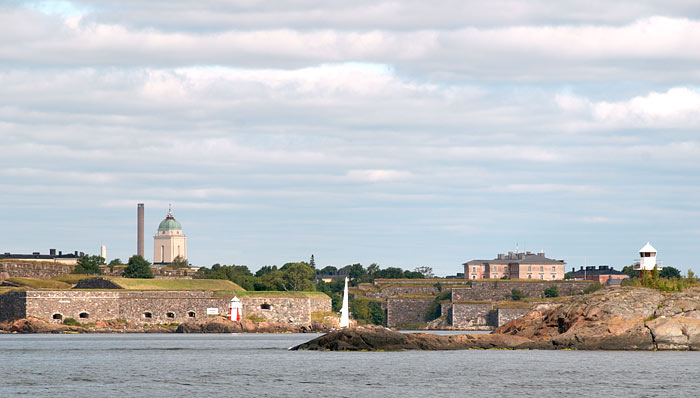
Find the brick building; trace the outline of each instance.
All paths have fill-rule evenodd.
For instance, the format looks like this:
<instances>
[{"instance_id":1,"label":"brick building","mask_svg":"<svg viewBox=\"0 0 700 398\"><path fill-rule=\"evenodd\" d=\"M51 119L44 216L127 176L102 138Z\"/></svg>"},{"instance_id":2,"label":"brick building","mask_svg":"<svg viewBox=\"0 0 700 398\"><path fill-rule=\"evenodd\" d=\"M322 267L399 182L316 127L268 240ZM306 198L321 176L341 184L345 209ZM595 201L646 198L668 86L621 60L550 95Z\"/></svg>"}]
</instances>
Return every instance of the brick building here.
<instances>
[{"instance_id":1,"label":"brick building","mask_svg":"<svg viewBox=\"0 0 700 398\"><path fill-rule=\"evenodd\" d=\"M520 253L516 252L510 252L507 254L498 254L496 258L492 260L472 260L464 264L464 272L465 278L473 280L478 279L500 279L504 277L512 279L525 279L558 280L564 279L565 267L566 263L562 260L558 260L546 258L544 252L537 253L525 252Z\"/></svg>"},{"instance_id":2,"label":"brick building","mask_svg":"<svg viewBox=\"0 0 700 398\"><path fill-rule=\"evenodd\" d=\"M612 267L606 265L602 265L597 268L594 266L581 266L579 270L572 269L571 279L576 280L589 280L601 283L601 284L606 285L619 286L619 284L614 281L622 280L630 277L622 272L616 270Z\"/></svg>"}]
</instances>

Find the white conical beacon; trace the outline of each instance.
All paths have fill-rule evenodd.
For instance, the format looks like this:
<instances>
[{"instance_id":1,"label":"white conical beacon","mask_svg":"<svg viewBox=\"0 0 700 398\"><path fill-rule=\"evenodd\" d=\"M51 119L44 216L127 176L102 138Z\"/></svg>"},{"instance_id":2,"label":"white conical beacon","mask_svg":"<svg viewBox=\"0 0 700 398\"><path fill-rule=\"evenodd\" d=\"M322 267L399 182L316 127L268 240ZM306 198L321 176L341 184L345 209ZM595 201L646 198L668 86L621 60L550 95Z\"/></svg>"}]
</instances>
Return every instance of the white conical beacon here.
<instances>
[{"instance_id":1,"label":"white conical beacon","mask_svg":"<svg viewBox=\"0 0 700 398\"><path fill-rule=\"evenodd\" d=\"M228 319L234 321L240 321L242 317L242 305L239 299L235 296L231 299L231 300L229 308L229 312Z\"/></svg>"},{"instance_id":2,"label":"white conical beacon","mask_svg":"<svg viewBox=\"0 0 700 398\"><path fill-rule=\"evenodd\" d=\"M349 321L348 298L348 279L346 276L345 282L343 298L343 302L341 310L341 315L339 327L344 328L349 327Z\"/></svg>"}]
</instances>

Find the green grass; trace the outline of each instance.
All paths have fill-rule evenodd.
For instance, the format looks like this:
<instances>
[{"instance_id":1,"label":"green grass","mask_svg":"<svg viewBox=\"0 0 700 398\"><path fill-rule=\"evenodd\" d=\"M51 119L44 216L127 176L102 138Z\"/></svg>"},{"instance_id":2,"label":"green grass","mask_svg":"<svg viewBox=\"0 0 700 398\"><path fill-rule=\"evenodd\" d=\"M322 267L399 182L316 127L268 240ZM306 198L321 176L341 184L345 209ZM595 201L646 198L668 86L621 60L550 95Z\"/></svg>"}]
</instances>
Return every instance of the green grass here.
<instances>
[{"instance_id":1,"label":"green grass","mask_svg":"<svg viewBox=\"0 0 700 398\"><path fill-rule=\"evenodd\" d=\"M214 291L214 297L225 298L232 298L234 295L238 297L254 297L256 296L273 297L302 298L307 297L311 298L328 297L325 293L313 291L309 292L304 292L292 291L288 292L278 291L242 291L231 292L229 291Z\"/></svg>"},{"instance_id":2,"label":"green grass","mask_svg":"<svg viewBox=\"0 0 700 398\"><path fill-rule=\"evenodd\" d=\"M311 313L311 320L314 321L319 321L319 322L323 321L325 317L331 316L333 317L337 317L339 316L335 313L330 311L316 311Z\"/></svg>"},{"instance_id":3,"label":"green grass","mask_svg":"<svg viewBox=\"0 0 700 398\"><path fill-rule=\"evenodd\" d=\"M68 289L72 286L67 283L55 280L46 279L30 278L26 278L15 277L7 279L8 281L19 285L34 288L57 289Z\"/></svg>"},{"instance_id":4,"label":"green grass","mask_svg":"<svg viewBox=\"0 0 700 398\"><path fill-rule=\"evenodd\" d=\"M74 285L81 280L102 277L99 275L94 275L72 274L65 274L63 275L58 275L51 278L53 280L62 282Z\"/></svg>"},{"instance_id":5,"label":"green grass","mask_svg":"<svg viewBox=\"0 0 700 398\"><path fill-rule=\"evenodd\" d=\"M26 287L0 287L0 295L5 294L10 292L19 291L26 291Z\"/></svg>"},{"instance_id":6,"label":"green grass","mask_svg":"<svg viewBox=\"0 0 700 398\"><path fill-rule=\"evenodd\" d=\"M256 314L249 314L244 318L252 321L255 323L263 322L266 321L265 318L263 318L259 316Z\"/></svg>"},{"instance_id":7,"label":"green grass","mask_svg":"<svg viewBox=\"0 0 700 398\"><path fill-rule=\"evenodd\" d=\"M108 279L127 290L200 290L221 291L244 292L246 291L238 285L228 280L208 279L146 279L128 278L108 277Z\"/></svg>"}]
</instances>

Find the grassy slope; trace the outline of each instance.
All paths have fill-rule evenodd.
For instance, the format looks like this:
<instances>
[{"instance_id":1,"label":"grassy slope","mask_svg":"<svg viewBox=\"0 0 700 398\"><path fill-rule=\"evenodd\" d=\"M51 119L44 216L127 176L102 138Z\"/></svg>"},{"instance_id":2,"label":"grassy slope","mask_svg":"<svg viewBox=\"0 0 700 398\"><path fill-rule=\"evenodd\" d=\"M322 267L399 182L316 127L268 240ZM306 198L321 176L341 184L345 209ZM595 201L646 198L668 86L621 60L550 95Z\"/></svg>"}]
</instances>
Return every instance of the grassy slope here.
<instances>
[{"instance_id":1,"label":"grassy slope","mask_svg":"<svg viewBox=\"0 0 700 398\"><path fill-rule=\"evenodd\" d=\"M313 292L299 292L293 291L289 292L277 291L238 291L234 294L239 297L243 297L247 296L252 297L258 296L271 297L308 297L315 298L313 297L327 296L322 292L311 291ZM235 296L229 292L220 291L215 293L215 297L229 298Z\"/></svg>"},{"instance_id":2,"label":"grassy slope","mask_svg":"<svg viewBox=\"0 0 700 398\"><path fill-rule=\"evenodd\" d=\"M88 279L102 277L99 275L95 275L73 274L65 274L63 275L58 275L51 278L53 280L63 282L74 285L79 281L84 279Z\"/></svg>"},{"instance_id":3,"label":"grassy slope","mask_svg":"<svg viewBox=\"0 0 700 398\"><path fill-rule=\"evenodd\" d=\"M28 278L13 277L8 279L9 282L15 283L19 285L24 286L35 288L60 289L67 289L71 287L71 285L67 283L55 280L46 279Z\"/></svg>"},{"instance_id":4,"label":"grassy slope","mask_svg":"<svg viewBox=\"0 0 700 398\"><path fill-rule=\"evenodd\" d=\"M125 278L109 277L109 279L125 289L130 290L203 290L244 292L245 290L238 285L228 280L202 279L145 279Z\"/></svg>"}]
</instances>

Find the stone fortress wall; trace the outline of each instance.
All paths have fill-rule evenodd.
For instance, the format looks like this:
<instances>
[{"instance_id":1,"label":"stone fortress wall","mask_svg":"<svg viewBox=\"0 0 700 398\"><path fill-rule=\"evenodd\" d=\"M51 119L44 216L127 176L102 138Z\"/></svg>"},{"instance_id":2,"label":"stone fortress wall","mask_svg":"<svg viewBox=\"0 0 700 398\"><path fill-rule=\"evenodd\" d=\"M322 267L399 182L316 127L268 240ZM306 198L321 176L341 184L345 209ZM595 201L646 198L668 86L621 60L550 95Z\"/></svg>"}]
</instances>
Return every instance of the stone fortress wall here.
<instances>
[{"instance_id":1,"label":"stone fortress wall","mask_svg":"<svg viewBox=\"0 0 700 398\"><path fill-rule=\"evenodd\" d=\"M432 298L397 298L387 298L386 321L388 327L399 327L402 325L423 321L423 316L428 307L433 303L434 299Z\"/></svg>"},{"instance_id":2,"label":"stone fortress wall","mask_svg":"<svg viewBox=\"0 0 700 398\"><path fill-rule=\"evenodd\" d=\"M181 322L207 317L207 309L216 308L220 315L227 315L230 298L215 297L211 291L139 291L105 290L92 291L80 290L29 290L20 292L11 292L0 296L0 321L31 316L60 323L65 318L73 318L81 322L121 319L137 323L150 324ZM312 312L318 310L331 310L331 299L323 294L317 297L308 296L300 297L277 297L273 296L241 297L244 317L253 314L266 320L296 325L310 324Z\"/></svg>"},{"instance_id":3,"label":"stone fortress wall","mask_svg":"<svg viewBox=\"0 0 700 398\"><path fill-rule=\"evenodd\" d=\"M445 291L451 291L450 302L441 302L441 315L446 316L451 326L457 329L477 330L498 327L525 314L529 308L498 308L496 302L503 300L510 300L513 288L520 290L524 297L539 298L543 296L545 289L556 286L560 296L582 294L594 281L525 281L513 280L481 281L475 280L460 284L451 284L441 281L439 289L436 282L431 285L416 282L412 283L397 282L377 286L375 291L367 290L367 296L378 298L386 298L387 327L396 327L410 323L421 322L425 311L435 298L425 296L435 296Z\"/></svg>"},{"instance_id":4,"label":"stone fortress wall","mask_svg":"<svg viewBox=\"0 0 700 398\"><path fill-rule=\"evenodd\" d=\"M7 273L6 278L15 277L42 278L50 278L55 276L69 274L75 266L62 264L46 261L47 262L39 261L35 262L31 261L24 262L15 260L0 260L0 274Z\"/></svg>"},{"instance_id":5,"label":"stone fortress wall","mask_svg":"<svg viewBox=\"0 0 700 398\"><path fill-rule=\"evenodd\" d=\"M512 290L517 289L523 293L523 297L541 297L546 289L556 285L560 296L565 296L582 294L587 287L594 283L593 281L551 281L533 282L506 280L500 281L473 281L471 287L455 288L452 289L452 302L473 301L481 301L485 300L494 301L510 299Z\"/></svg>"},{"instance_id":6,"label":"stone fortress wall","mask_svg":"<svg viewBox=\"0 0 700 398\"><path fill-rule=\"evenodd\" d=\"M13 277L34 278L49 279L56 276L69 274L75 266L46 261L0 260L0 280ZM159 267L151 267L156 279L192 279L197 269L184 268L174 269ZM112 269L107 266L100 266L103 276L121 276L126 266L117 266Z\"/></svg>"}]
</instances>

